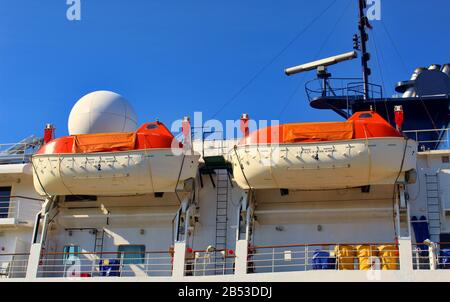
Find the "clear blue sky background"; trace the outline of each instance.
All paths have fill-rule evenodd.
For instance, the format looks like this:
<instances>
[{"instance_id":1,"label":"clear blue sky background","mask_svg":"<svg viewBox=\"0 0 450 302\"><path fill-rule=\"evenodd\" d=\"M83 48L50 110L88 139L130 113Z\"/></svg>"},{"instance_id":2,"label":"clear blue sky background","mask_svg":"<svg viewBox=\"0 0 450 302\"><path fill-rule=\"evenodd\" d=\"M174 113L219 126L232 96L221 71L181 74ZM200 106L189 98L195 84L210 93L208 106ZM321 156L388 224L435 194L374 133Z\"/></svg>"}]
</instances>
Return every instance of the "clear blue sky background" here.
<instances>
[{"instance_id":1,"label":"clear blue sky background","mask_svg":"<svg viewBox=\"0 0 450 302\"><path fill-rule=\"evenodd\" d=\"M327 120L339 120L333 112L313 110L308 106L302 82L315 77L314 72L293 77L284 77L283 68L311 60L348 51L352 49L352 35L356 32L357 0L340 0L271 64L266 66L298 33L330 4L333 0L131 0L82 0L81 21L67 21L66 16L66 0L0 0L0 138L2 143L17 141L31 134L41 135L44 124L50 121L56 125L58 136L67 134L67 118L74 103L85 94L95 90L106 89L120 93L130 101L139 115L139 122L159 119L168 124L185 115L192 116L194 111L202 111L205 119L210 117L265 66L264 71L228 106L217 115L220 120L237 119L242 112L248 112L254 119L275 119L280 118L281 122ZM382 21L375 21L370 46L372 53L373 82L380 82L382 73L387 95L393 94L394 83L408 78L415 67L450 62L449 18L450 0L382 0ZM359 61L343 63L330 69L335 76L359 76ZM379 53L381 71L377 66L374 39ZM393 46L381 22L388 30L394 42Z\"/></svg>"}]
</instances>

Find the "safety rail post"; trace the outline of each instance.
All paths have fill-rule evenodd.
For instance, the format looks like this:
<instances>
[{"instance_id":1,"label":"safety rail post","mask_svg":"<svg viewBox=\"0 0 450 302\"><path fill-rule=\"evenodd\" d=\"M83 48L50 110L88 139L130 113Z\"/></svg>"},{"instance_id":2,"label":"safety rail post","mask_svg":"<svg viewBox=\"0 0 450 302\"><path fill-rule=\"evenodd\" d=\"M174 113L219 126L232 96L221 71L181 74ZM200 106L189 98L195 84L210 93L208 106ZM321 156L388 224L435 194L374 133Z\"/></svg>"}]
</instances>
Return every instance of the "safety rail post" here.
<instances>
[{"instance_id":1,"label":"safety rail post","mask_svg":"<svg viewBox=\"0 0 450 302\"><path fill-rule=\"evenodd\" d=\"M274 272L275 268L275 248L272 248L272 273Z\"/></svg>"},{"instance_id":2,"label":"safety rail post","mask_svg":"<svg viewBox=\"0 0 450 302\"><path fill-rule=\"evenodd\" d=\"M413 249L412 245L411 238L404 237L400 237L398 240L399 250L399 257L400 269L403 271L413 271L413 260L412 253Z\"/></svg>"},{"instance_id":3,"label":"safety rail post","mask_svg":"<svg viewBox=\"0 0 450 302\"><path fill-rule=\"evenodd\" d=\"M41 256L42 246L42 242L38 242L38 238L39 228L41 217L41 213L40 211L37 215L36 213L36 218L32 237L33 237L30 249L30 251L26 273L26 278L28 279L32 279L37 278L38 274L39 265Z\"/></svg>"},{"instance_id":4,"label":"safety rail post","mask_svg":"<svg viewBox=\"0 0 450 302\"><path fill-rule=\"evenodd\" d=\"M227 257L226 259L227 255L226 256L227 251L225 249L225 252L223 260L223 264L222 268L223 267L222 271L222 275L225 275L226 271Z\"/></svg>"},{"instance_id":5,"label":"safety rail post","mask_svg":"<svg viewBox=\"0 0 450 302\"><path fill-rule=\"evenodd\" d=\"M238 275L243 275L247 274L248 254L248 241L246 240L237 240L236 244L236 248L235 269L235 274Z\"/></svg>"},{"instance_id":6,"label":"safety rail post","mask_svg":"<svg viewBox=\"0 0 450 302\"><path fill-rule=\"evenodd\" d=\"M207 264L209 263L207 263L205 255L202 256L203 270L203 276L207 275L206 274L207 268Z\"/></svg>"},{"instance_id":7,"label":"safety rail post","mask_svg":"<svg viewBox=\"0 0 450 302\"><path fill-rule=\"evenodd\" d=\"M26 278L29 279L33 279L38 277L38 272L40 259L41 255L42 245L41 243L35 243L31 245L30 251L27 268L26 271Z\"/></svg>"},{"instance_id":8,"label":"safety rail post","mask_svg":"<svg viewBox=\"0 0 450 302\"><path fill-rule=\"evenodd\" d=\"M414 265L416 270L420 270L421 269L420 264L420 249L417 247L416 246L413 250L413 256L414 254L413 258L415 259Z\"/></svg>"},{"instance_id":9,"label":"safety rail post","mask_svg":"<svg viewBox=\"0 0 450 302\"><path fill-rule=\"evenodd\" d=\"M32 237L29 259L27 269L26 278L32 279L38 277L39 265L41 258L42 249L45 243L47 234L50 214L53 210L53 207L57 199L57 196L48 196L42 206L42 210L37 213L34 227ZM40 242L38 238L40 224L41 226L41 231ZM43 221L41 223L41 218Z\"/></svg>"},{"instance_id":10,"label":"safety rail post","mask_svg":"<svg viewBox=\"0 0 450 302\"><path fill-rule=\"evenodd\" d=\"M428 245L429 259L430 266L430 270L437 270L438 266L437 255L437 247L436 243L432 242L430 242L426 245Z\"/></svg>"},{"instance_id":11,"label":"safety rail post","mask_svg":"<svg viewBox=\"0 0 450 302\"><path fill-rule=\"evenodd\" d=\"M251 203L252 193L248 191L245 191L242 196L241 205L237 213L237 217L238 225L236 229L236 236L235 259L234 261L235 265L235 275L243 275L247 274L248 263L249 259L249 251L248 251L250 240L250 233L252 214L252 209L250 203Z\"/></svg>"},{"instance_id":12,"label":"safety rail post","mask_svg":"<svg viewBox=\"0 0 450 302\"><path fill-rule=\"evenodd\" d=\"M309 260L309 249L307 244L304 248L304 255L305 267L305 271L308 271L309 267L308 268Z\"/></svg>"},{"instance_id":13,"label":"safety rail post","mask_svg":"<svg viewBox=\"0 0 450 302\"><path fill-rule=\"evenodd\" d=\"M89 274L92 276L94 276L96 265L97 267L97 259L95 258L96 254L94 252L93 256L95 256L89 261L91 262Z\"/></svg>"},{"instance_id":14,"label":"safety rail post","mask_svg":"<svg viewBox=\"0 0 450 302\"><path fill-rule=\"evenodd\" d=\"M14 200L13 213L13 217L17 219L18 220L19 220L20 214L20 200Z\"/></svg>"},{"instance_id":15,"label":"safety rail post","mask_svg":"<svg viewBox=\"0 0 450 302\"><path fill-rule=\"evenodd\" d=\"M174 245L174 255L173 259L172 276L175 278L183 278L185 273L186 255L186 243L184 242L175 242Z\"/></svg>"},{"instance_id":16,"label":"safety rail post","mask_svg":"<svg viewBox=\"0 0 450 302\"><path fill-rule=\"evenodd\" d=\"M143 261L144 259L144 271L147 276L149 275L150 270L150 266L149 262L150 258L147 254L146 252L145 255Z\"/></svg>"}]
</instances>

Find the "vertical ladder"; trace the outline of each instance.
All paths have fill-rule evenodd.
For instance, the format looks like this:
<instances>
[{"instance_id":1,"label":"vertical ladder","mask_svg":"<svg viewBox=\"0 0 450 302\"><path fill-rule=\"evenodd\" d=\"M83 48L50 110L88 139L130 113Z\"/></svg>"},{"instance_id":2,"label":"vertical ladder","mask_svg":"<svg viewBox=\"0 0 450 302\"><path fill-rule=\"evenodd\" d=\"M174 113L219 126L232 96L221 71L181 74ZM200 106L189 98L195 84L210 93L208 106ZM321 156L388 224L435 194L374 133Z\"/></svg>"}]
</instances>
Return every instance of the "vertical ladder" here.
<instances>
[{"instance_id":1,"label":"vertical ladder","mask_svg":"<svg viewBox=\"0 0 450 302\"><path fill-rule=\"evenodd\" d=\"M100 230L96 229L95 232L95 240L94 253L99 252L99 253L103 252L104 236L105 234L104 229ZM99 255L99 258L102 258L102 255Z\"/></svg>"},{"instance_id":2,"label":"vertical ladder","mask_svg":"<svg viewBox=\"0 0 450 302\"><path fill-rule=\"evenodd\" d=\"M228 211L229 180L229 174L228 170L224 169L216 169L216 190L217 194L216 203L216 218L215 241L215 250L222 250L226 249L227 245L227 225L228 219L227 215ZM217 252L215 255L215 270L216 274L224 269L226 259L222 257L223 253Z\"/></svg>"},{"instance_id":3,"label":"vertical ladder","mask_svg":"<svg viewBox=\"0 0 450 302\"><path fill-rule=\"evenodd\" d=\"M426 183L426 190L428 222L429 224L430 240L433 242L439 242L440 238L441 228L441 208L439 196L439 190L438 173L425 173Z\"/></svg>"}]
</instances>

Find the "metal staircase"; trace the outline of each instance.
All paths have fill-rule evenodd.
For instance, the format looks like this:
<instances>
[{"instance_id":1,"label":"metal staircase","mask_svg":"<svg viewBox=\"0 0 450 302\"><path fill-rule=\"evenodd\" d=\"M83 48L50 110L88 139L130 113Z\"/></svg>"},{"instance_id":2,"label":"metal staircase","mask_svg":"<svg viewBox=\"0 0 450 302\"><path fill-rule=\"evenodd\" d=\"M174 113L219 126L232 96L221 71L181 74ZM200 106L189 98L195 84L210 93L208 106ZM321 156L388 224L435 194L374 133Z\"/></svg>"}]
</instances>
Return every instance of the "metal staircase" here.
<instances>
[{"instance_id":1,"label":"metal staircase","mask_svg":"<svg viewBox=\"0 0 450 302\"><path fill-rule=\"evenodd\" d=\"M433 242L439 242L440 238L441 228L441 208L439 196L439 188L438 173L425 173L426 183L426 190L428 222L429 224L430 240Z\"/></svg>"},{"instance_id":2,"label":"metal staircase","mask_svg":"<svg viewBox=\"0 0 450 302\"><path fill-rule=\"evenodd\" d=\"M222 270L224 266L225 259L223 257L224 254L220 252L221 250L225 250L227 246L227 238L228 206L229 184L229 174L228 170L224 169L217 169L216 172L216 190L217 194L216 203L216 217L215 240L215 247L216 251L219 251L215 253L215 271Z\"/></svg>"}]
</instances>

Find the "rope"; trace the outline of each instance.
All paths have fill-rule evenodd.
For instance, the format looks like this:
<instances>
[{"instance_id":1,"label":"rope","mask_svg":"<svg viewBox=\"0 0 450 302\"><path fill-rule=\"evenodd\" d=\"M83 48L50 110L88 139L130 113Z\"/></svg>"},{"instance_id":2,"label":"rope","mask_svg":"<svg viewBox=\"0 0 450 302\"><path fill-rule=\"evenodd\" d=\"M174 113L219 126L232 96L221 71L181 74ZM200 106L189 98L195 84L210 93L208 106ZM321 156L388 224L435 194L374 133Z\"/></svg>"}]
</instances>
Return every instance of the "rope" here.
<instances>
[{"instance_id":1,"label":"rope","mask_svg":"<svg viewBox=\"0 0 450 302\"><path fill-rule=\"evenodd\" d=\"M378 49L377 45L376 40L375 32L373 32L374 39L373 40L373 44L375 49L377 65L378 65L378 69L380 74L380 79L381 77L383 91L386 91L385 86L385 82L380 61ZM387 119L388 119L388 123L392 123L390 121L390 117L387 106L387 102L385 98L384 100L384 105L386 113ZM381 52L380 53L381 55Z\"/></svg>"},{"instance_id":2,"label":"rope","mask_svg":"<svg viewBox=\"0 0 450 302\"><path fill-rule=\"evenodd\" d=\"M434 121L434 120L431 115L424 101L420 95L419 98L419 99L424 108L426 112L428 117L433 125L433 128L437 131L435 132L439 133L439 129L437 127L435 122Z\"/></svg>"},{"instance_id":3,"label":"rope","mask_svg":"<svg viewBox=\"0 0 450 302\"><path fill-rule=\"evenodd\" d=\"M385 31L396 53L399 58L406 73L408 72L407 69L406 65L402 57L395 44L395 43L386 26L382 20L380 20L381 24L382 24ZM421 97L419 97L419 99L421 102L429 118L433 125L434 129L437 129L436 125L426 105Z\"/></svg>"},{"instance_id":4,"label":"rope","mask_svg":"<svg viewBox=\"0 0 450 302\"><path fill-rule=\"evenodd\" d=\"M332 27L332 29L327 36L319 49L315 56L315 59L318 59L318 57L321 53L325 47L331 37L337 28L337 26L341 21L353 0L349 0L347 4L341 14L336 21Z\"/></svg>"},{"instance_id":5,"label":"rope","mask_svg":"<svg viewBox=\"0 0 450 302\"><path fill-rule=\"evenodd\" d=\"M369 146L369 139L367 133L367 128L366 130L367 125L365 124L363 124L363 128L365 136L365 141L368 152L369 162L369 166L368 181L370 184L370 178L372 167L372 154L371 150ZM349 151L350 153L350 150Z\"/></svg>"},{"instance_id":6,"label":"rope","mask_svg":"<svg viewBox=\"0 0 450 302\"><path fill-rule=\"evenodd\" d=\"M246 182L250 190L251 192L252 190L252 189L248 180L245 174L243 166L241 163L241 162L236 150L237 150L237 146L235 145L233 149L234 149L235 154L239 164L239 166Z\"/></svg>"},{"instance_id":7,"label":"rope","mask_svg":"<svg viewBox=\"0 0 450 302\"><path fill-rule=\"evenodd\" d=\"M407 68L405 63L400 53L397 48L395 43L386 26L382 20L380 20L381 23L389 39L389 40L393 47L397 55L398 56L403 68L406 74L407 72L408 74L408 68Z\"/></svg>"},{"instance_id":8,"label":"rope","mask_svg":"<svg viewBox=\"0 0 450 302\"><path fill-rule=\"evenodd\" d=\"M227 101L212 115L211 119L215 118L221 111L229 105L248 87L270 66L280 57L284 54L286 50L290 47L315 23L338 1L335 0L328 6L299 32L289 42L269 61L255 74Z\"/></svg>"},{"instance_id":9,"label":"rope","mask_svg":"<svg viewBox=\"0 0 450 302\"><path fill-rule=\"evenodd\" d=\"M338 24L339 24L353 0L349 0L347 4L341 14L338 18L334 25L333 25L331 30L325 39L317 52L314 57L314 60L317 60L319 56L323 50L336 29ZM293 98L297 93L300 88L304 82L302 79L288 98L285 104L282 109L278 115L278 120L282 116L290 104Z\"/></svg>"},{"instance_id":10,"label":"rope","mask_svg":"<svg viewBox=\"0 0 450 302\"><path fill-rule=\"evenodd\" d=\"M338 25L341 21L350 5L352 2L352 0L350 0L345 7L341 14L336 21L332 27L331 31L330 31L325 39L319 49L314 56L314 60L317 60L319 56L322 52L328 42L333 34L335 32ZM292 100L297 93L300 88L305 81L301 80L295 88L291 95L288 98L285 105L283 107L278 115L278 119L280 119L283 114L286 110L290 104Z\"/></svg>"},{"instance_id":11,"label":"rope","mask_svg":"<svg viewBox=\"0 0 450 302\"><path fill-rule=\"evenodd\" d=\"M184 164L185 157L186 157L184 153L183 156L181 165L177 180L177 182L175 188L175 194L179 202L180 205L182 201L181 200L178 194L177 189L181 175Z\"/></svg>"},{"instance_id":12,"label":"rope","mask_svg":"<svg viewBox=\"0 0 450 302\"><path fill-rule=\"evenodd\" d=\"M63 158L64 157L60 155L58 161L59 159L59 163L58 167L59 171L58 170L60 176L61 175L63 174L61 170ZM64 186L67 190L68 191L69 191L71 195L77 195L73 193L65 183L63 178L61 176L60 179ZM73 157L74 162L75 161L75 157ZM101 155L100 157L100 162L101 160ZM100 166L100 163L99 164Z\"/></svg>"},{"instance_id":13,"label":"rope","mask_svg":"<svg viewBox=\"0 0 450 302\"><path fill-rule=\"evenodd\" d=\"M300 80L298 84L294 90L289 96L287 100L287 101L278 115L278 120L283 115L285 111L288 107L290 105L291 101L293 98L295 96L302 85L303 83L304 85L304 80Z\"/></svg>"},{"instance_id":14,"label":"rope","mask_svg":"<svg viewBox=\"0 0 450 302\"><path fill-rule=\"evenodd\" d=\"M42 184L42 183L37 172L36 168L32 159L30 160L32 161L30 161L32 165L33 169L33 171L34 171L39 184L41 187L43 191L47 198L52 198L52 196L48 194L43 185Z\"/></svg>"}]
</instances>

